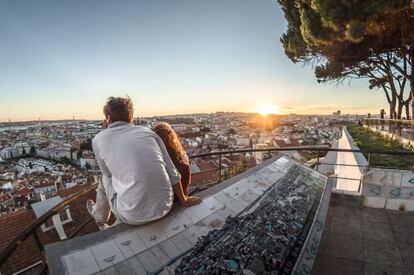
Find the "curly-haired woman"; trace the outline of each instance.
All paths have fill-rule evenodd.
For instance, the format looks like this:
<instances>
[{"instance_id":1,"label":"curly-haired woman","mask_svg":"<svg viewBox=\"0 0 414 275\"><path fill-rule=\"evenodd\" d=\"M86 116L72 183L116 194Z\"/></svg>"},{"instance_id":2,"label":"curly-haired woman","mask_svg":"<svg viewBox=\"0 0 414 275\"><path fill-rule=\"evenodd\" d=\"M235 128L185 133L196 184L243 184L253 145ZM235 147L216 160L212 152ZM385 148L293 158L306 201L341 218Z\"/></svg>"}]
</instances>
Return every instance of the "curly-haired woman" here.
<instances>
[{"instance_id":1,"label":"curly-haired woman","mask_svg":"<svg viewBox=\"0 0 414 275\"><path fill-rule=\"evenodd\" d=\"M185 198L180 198L180 192L175 193L177 197L184 206L188 206L196 204L201 203L201 198L193 196L188 196L188 189L191 182L191 169L188 157L181 144L174 129L167 123L160 123L153 128L153 131L159 136L160 136L164 143L171 159L181 176L181 180L180 184L184 194Z\"/></svg>"}]
</instances>

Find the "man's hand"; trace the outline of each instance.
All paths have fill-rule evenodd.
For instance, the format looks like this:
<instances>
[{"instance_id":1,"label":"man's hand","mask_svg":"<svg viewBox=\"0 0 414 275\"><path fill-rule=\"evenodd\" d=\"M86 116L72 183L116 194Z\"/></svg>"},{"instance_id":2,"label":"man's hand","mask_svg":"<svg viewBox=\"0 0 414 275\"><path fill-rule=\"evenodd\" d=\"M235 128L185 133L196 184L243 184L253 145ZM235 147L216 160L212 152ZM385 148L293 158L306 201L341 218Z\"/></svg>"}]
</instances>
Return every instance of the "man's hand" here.
<instances>
[{"instance_id":1,"label":"man's hand","mask_svg":"<svg viewBox=\"0 0 414 275\"><path fill-rule=\"evenodd\" d=\"M187 196L185 200L180 203L182 203L184 207L189 207L200 204L202 201L203 200L199 197L193 196Z\"/></svg>"}]
</instances>

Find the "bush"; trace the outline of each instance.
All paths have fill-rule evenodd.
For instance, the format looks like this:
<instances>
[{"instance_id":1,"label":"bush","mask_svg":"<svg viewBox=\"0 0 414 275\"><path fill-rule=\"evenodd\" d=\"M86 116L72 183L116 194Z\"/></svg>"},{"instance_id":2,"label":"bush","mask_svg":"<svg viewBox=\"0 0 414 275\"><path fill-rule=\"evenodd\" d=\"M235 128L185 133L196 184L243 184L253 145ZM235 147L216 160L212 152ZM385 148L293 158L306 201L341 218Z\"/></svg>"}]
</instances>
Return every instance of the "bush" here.
<instances>
[{"instance_id":1,"label":"bush","mask_svg":"<svg viewBox=\"0 0 414 275\"><path fill-rule=\"evenodd\" d=\"M356 144L361 150L366 151L373 151L396 152L412 152L409 148L413 146L407 146L402 144L398 141L384 136L367 128L357 125L351 125L346 127L353 138ZM374 167L379 167L399 169L411 170L413 166L414 162L414 156L404 155L393 155L375 154L371 154L370 159L370 165ZM368 160L368 154L364 154Z\"/></svg>"}]
</instances>

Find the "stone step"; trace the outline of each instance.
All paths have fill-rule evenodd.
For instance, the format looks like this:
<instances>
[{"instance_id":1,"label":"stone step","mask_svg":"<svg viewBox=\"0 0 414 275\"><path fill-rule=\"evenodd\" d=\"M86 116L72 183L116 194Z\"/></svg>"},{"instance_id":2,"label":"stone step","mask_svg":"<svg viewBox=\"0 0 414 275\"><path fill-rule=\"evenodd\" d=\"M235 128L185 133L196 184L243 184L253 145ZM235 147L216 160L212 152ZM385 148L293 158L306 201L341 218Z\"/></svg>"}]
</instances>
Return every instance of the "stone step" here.
<instances>
[{"instance_id":1,"label":"stone step","mask_svg":"<svg viewBox=\"0 0 414 275\"><path fill-rule=\"evenodd\" d=\"M363 196L354 195L339 193L332 193L331 196L331 203L344 204L349 205L353 205L361 207L363 206Z\"/></svg>"}]
</instances>

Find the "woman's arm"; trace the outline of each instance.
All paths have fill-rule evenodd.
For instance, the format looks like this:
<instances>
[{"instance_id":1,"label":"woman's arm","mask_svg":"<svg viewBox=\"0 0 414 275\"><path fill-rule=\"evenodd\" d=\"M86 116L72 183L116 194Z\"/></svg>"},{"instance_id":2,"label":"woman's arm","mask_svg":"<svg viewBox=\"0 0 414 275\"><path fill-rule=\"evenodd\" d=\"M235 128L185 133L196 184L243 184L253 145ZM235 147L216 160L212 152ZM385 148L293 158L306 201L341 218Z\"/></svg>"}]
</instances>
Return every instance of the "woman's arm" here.
<instances>
[{"instance_id":1,"label":"woman's arm","mask_svg":"<svg viewBox=\"0 0 414 275\"><path fill-rule=\"evenodd\" d=\"M188 207L199 204L202 202L202 199L198 197L189 196L185 195L183 191L182 186L179 182L178 184L173 185L173 190L180 202L183 206Z\"/></svg>"},{"instance_id":2,"label":"woman's arm","mask_svg":"<svg viewBox=\"0 0 414 275\"><path fill-rule=\"evenodd\" d=\"M176 166L181 176L181 183L184 194L188 195L188 189L191 183L191 168L189 164L180 162L177 166Z\"/></svg>"}]
</instances>

